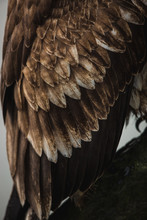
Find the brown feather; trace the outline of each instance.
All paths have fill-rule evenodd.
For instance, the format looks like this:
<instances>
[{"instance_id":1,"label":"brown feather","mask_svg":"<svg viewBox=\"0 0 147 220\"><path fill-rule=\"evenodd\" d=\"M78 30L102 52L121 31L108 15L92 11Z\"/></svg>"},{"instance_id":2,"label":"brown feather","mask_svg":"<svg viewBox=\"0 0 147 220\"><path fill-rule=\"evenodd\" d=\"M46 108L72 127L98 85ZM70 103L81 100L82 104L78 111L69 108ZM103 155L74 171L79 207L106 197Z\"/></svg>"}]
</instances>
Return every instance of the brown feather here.
<instances>
[{"instance_id":1,"label":"brown feather","mask_svg":"<svg viewBox=\"0 0 147 220\"><path fill-rule=\"evenodd\" d=\"M55 139L55 145L57 148L61 153L63 155L66 157L71 157L72 153L72 148L68 134L68 133L65 126L63 121L62 118L59 117L59 113L57 109L56 108L55 106L54 109L51 113L51 117L52 123L54 127L53 132Z\"/></svg>"},{"instance_id":2,"label":"brown feather","mask_svg":"<svg viewBox=\"0 0 147 220\"><path fill-rule=\"evenodd\" d=\"M42 81L44 80L40 80L40 85L39 87L35 87L35 91L36 101L37 105L45 111L49 111L50 108L48 94L48 90L47 85Z\"/></svg>"},{"instance_id":3,"label":"brown feather","mask_svg":"<svg viewBox=\"0 0 147 220\"><path fill-rule=\"evenodd\" d=\"M17 51L20 44L22 40L24 32L22 22L21 22L16 25L15 26L15 27L11 36L11 51L13 52ZM16 37L17 35L17 39Z\"/></svg>"},{"instance_id":4,"label":"brown feather","mask_svg":"<svg viewBox=\"0 0 147 220\"><path fill-rule=\"evenodd\" d=\"M73 146L74 147L81 147L81 142L80 140L81 138L78 126L74 118L74 117L71 112L68 106L67 107L66 111L61 111L62 120L63 120L67 130L69 137L71 141L71 143Z\"/></svg>"},{"instance_id":5,"label":"brown feather","mask_svg":"<svg viewBox=\"0 0 147 220\"><path fill-rule=\"evenodd\" d=\"M32 71L26 66L23 70L22 72L24 75L26 79L32 86L36 86L38 84L37 80L37 76L36 71L35 72L32 68Z\"/></svg>"},{"instance_id":6,"label":"brown feather","mask_svg":"<svg viewBox=\"0 0 147 220\"><path fill-rule=\"evenodd\" d=\"M91 90L87 91L88 96L90 99L92 103L93 107L95 110L97 114L97 118L101 119L105 119L107 118L107 114L106 105L105 107L101 99L95 91L89 91Z\"/></svg>"},{"instance_id":7,"label":"brown feather","mask_svg":"<svg viewBox=\"0 0 147 220\"><path fill-rule=\"evenodd\" d=\"M67 61L72 62L71 63L73 64L71 65L76 64L74 65L79 64L79 57L76 45L71 45L73 46L68 47L67 55L67 59L66 57ZM70 61L69 58L70 57L72 57L72 60Z\"/></svg>"},{"instance_id":8,"label":"brown feather","mask_svg":"<svg viewBox=\"0 0 147 220\"><path fill-rule=\"evenodd\" d=\"M121 15L121 16L125 21L135 24L143 24L144 22L144 18L142 14L140 12L131 2L126 1L122 0L124 1L119 1L119 7Z\"/></svg>"},{"instance_id":9,"label":"brown feather","mask_svg":"<svg viewBox=\"0 0 147 220\"><path fill-rule=\"evenodd\" d=\"M26 137L27 137L29 130L29 118L27 112L28 111L21 110L19 111L18 109L18 117L17 115L18 119L17 118L18 122L17 122L19 127L25 136Z\"/></svg>"},{"instance_id":10,"label":"brown feather","mask_svg":"<svg viewBox=\"0 0 147 220\"><path fill-rule=\"evenodd\" d=\"M55 145L55 142L52 129L51 119L49 119L49 114L40 109L38 113L39 114L39 118L40 124L44 138L43 136L43 149L48 159L49 160L55 162L57 161L57 150L54 145Z\"/></svg>"},{"instance_id":11,"label":"brown feather","mask_svg":"<svg viewBox=\"0 0 147 220\"><path fill-rule=\"evenodd\" d=\"M52 20L48 19L43 26L39 26L36 31L37 34L40 39L44 39L48 29L49 29L49 28L51 21Z\"/></svg>"},{"instance_id":12,"label":"brown feather","mask_svg":"<svg viewBox=\"0 0 147 220\"><path fill-rule=\"evenodd\" d=\"M54 87L54 82L51 74L49 74L49 72L47 68L42 65L40 67L40 75L41 77L44 81L45 82L49 85L53 87Z\"/></svg>"},{"instance_id":13,"label":"brown feather","mask_svg":"<svg viewBox=\"0 0 147 220\"><path fill-rule=\"evenodd\" d=\"M103 105L107 108L106 109L108 115L110 110L110 105L106 91L104 85L102 83L98 83L97 85L96 83L96 90L98 95L102 101Z\"/></svg>"},{"instance_id":14,"label":"brown feather","mask_svg":"<svg viewBox=\"0 0 147 220\"><path fill-rule=\"evenodd\" d=\"M91 132L89 132L89 125L87 119L86 121L86 116L84 115L82 110L80 106L80 104L77 100L75 104L74 101L69 100L69 108L72 113L77 125L81 135L81 139L86 141L90 141L91 139Z\"/></svg>"},{"instance_id":15,"label":"brown feather","mask_svg":"<svg viewBox=\"0 0 147 220\"><path fill-rule=\"evenodd\" d=\"M16 83L18 84L15 84L14 91L14 98L17 109L22 110L23 106L21 105L23 104L22 101L21 88L20 83Z\"/></svg>"},{"instance_id":16,"label":"brown feather","mask_svg":"<svg viewBox=\"0 0 147 220\"><path fill-rule=\"evenodd\" d=\"M30 142L32 145L36 153L40 156L42 155L42 149L43 145L42 140L43 142L42 137L42 131L41 129L39 120L38 115L34 110L33 112L33 110L28 104L28 108L29 122L29 131L27 137Z\"/></svg>"},{"instance_id":17,"label":"brown feather","mask_svg":"<svg viewBox=\"0 0 147 220\"><path fill-rule=\"evenodd\" d=\"M50 210L51 210L52 198L51 186L52 182L51 177L51 167L50 163L47 159L45 155L43 154L42 158L41 159L41 176L40 174L41 180L40 186L41 190L41 200L42 204L41 202L42 208L42 219L47 219L49 218Z\"/></svg>"},{"instance_id":18,"label":"brown feather","mask_svg":"<svg viewBox=\"0 0 147 220\"><path fill-rule=\"evenodd\" d=\"M18 141L19 145L18 154L17 167L16 172L14 178L14 179L16 186L20 201L22 206L24 206L26 198L25 192L26 194L25 187L25 159L27 147L27 141L23 134L20 131L19 136L19 143Z\"/></svg>"},{"instance_id":19,"label":"brown feather","mask_svg":"<svg viewBox=\"0 0 147 220\"><path fill-rule=\"evenodd\" d=\"M66 101L65 96L63 92L63 89L61 85L57 85L55 89L51 87L48 88L48 93L50 101L54 104L62 108L65 108L66 106Z\"/></svg>"},{"instance_id":20,"label":"brown feather","mask_svg":"<svg viewBox=\"0 0 147 220\"><path fill-rule=\"evenodd\" d=\"M53 68L53 64L52 63L51 58L43 49L40 54L40 63L45 67L50 70Z\"/></svg>"},{"instance_id":21,"label":"brown feather","mask_svg":"<svg viewBox=\"0 0 147 220\"><path fill-rule=\"evenodd\" d=\"M79 66L80 67L76 67L72 68L72 71L76 80L77 84L82 87L89 89L94 89L95 87L95 83L91 76L90 77L90 72L85 69L84 68Z\"/></svg>"},{"instance_id":22,"label":"brown feather","mask_svg":"<svg viewBox=\"0 0 147 220\"><path fill-rule=\"evenodd\" d=\"M3 61L2 68L2 73L3 79L5 83L6 86L11 86L15 78L15 73L13 61L12 56L11 58L12 54L9 52L7 52ZM9 45L7 46L9 49L10 42ZM15 54L14 52L14 56L16 56Z\"/></svg>"},{"instance_id":23,"label":"brown feather","mask_svg":"<svg viewBox=\"0 0 147 220\"><path fill-rule=\"evenodd\" d=\"M137 0L132 0L132 2L136 7L137 5L137 7L140 11L141 13L147 17L147 5L145 1Z\"/></svg>"},{"instance_id":24,"label":"brown feather","mask_svg":"<svg viewBox=\"0 0 147 220\"><path fill-rule=\"evenodd\" d=\"M80 89L76 82L75 76L72 74L69 80L69 81L62 85L63 90L64 94L65 94L70 97L74 99L79 99L80 101L81 97L81 94Z\"/></svg>"},{"instance_id":25,"label":"brown feather","mask_svg":"<svg viewBox=\"0 0 147 220\"><path fill-rule=\"evenodd\" d=\"M29 145L26 154L27 154L26 161L26 173L25 177L26 189L26 195L29 202L31 206L37 215L40 220L42 217L41 197L40 192L40 159L38 155L36 154L31 145Z\"/></svg>"},{"instance_id":26,"label":"brown feather","mask_svg":"<svg viewBox=\"0 0 147 220\"><path fill-rule=\"evenodd\" d=\"M10 169L11 175L13 178L16 172L17 159L18 145L18 141L19 131L18 127L16 123L16 120L15 115L13 120L12 117L9 112L7 112L6 117L6 127L7 131L6 135L7 139L7 152ZM15 119L15 123L14 121Z\"/></svg>"},{"instance_id":27,"label":"brown feather","mask_svg":"<svg viewBox=\"0 0 147 220\"><path fill-rule=\"evenodd\" d=\"M24 83L22 83L24 95L27 101L32 108L36 111L38 110L38 105L36 101L36 96L34 87L30 84L29 83L24 77L23 82Z\"/></svg>"},{"instance_id":28,"label":"brown feather","mask_svg":"<svg viewBox=\"0 0 147 220\"><path fill-rule=\"evenodd\" d=\"M114 105L115 99L115 93L114 92L112 83L110 79L109 75L106 75L106 77L104 79L103 85L105 89L105 91L107 95L109 101L109 105L112 106Z\"/></svg>"},{"instance_id":29,"label":"brown feather","mask_svg":"<svg viewBox=\"0 0 147 220\"><path fill-rule=\"evenodd\" d=\"M147 6L145 0L117 0L101 1L93 0L73 1L31 0L17 1L13 0L9 2L3 49L2 79L1 86L3 107L7 131L7 150L11 173L14 179L22 205L26 199L39 218L48 218L51 206L56 209L61 200L75 192L78 188L86 190L97 177L102 174L103 170L113 156L122 128L130 96L131 82L132 78L141 68L145 58L145 42L143 30ZM115 119L115 115L120 116L120 121ZM142 96L142 110L144 105ZM71 157L70 160L63 157Z\"/></svg>"},{"instance_id":30,"label":"brown feather","mask_svg":"<svg viewBox=\"0 0 147 220\"><path fill-rule=\"evenodd\" d=\"M80 101L81 107L88 121L89 127L91 131L98 131L99 127L98 125L98 121L96 113L92 105L92 104L89 99L88 96L87 96L83 94L81 102Z\"/></svg>"}]
</instances>

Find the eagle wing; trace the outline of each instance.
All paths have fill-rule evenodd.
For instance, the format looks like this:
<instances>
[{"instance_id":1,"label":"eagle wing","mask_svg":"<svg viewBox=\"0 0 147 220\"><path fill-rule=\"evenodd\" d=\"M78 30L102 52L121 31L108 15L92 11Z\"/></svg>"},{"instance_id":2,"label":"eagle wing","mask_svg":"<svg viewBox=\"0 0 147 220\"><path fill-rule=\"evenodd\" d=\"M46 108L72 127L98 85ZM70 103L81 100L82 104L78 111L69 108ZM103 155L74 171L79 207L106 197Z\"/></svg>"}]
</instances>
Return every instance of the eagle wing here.
<instances>
[{"instance_id":1,"label":"eagle wing","mask_svg":"<svg viewBox=\"0 0 147 220\"><path fill-rule=\"evenodd\" d=\"M96 0L70 1L53 1L47 0L37 1L33 0L17 1L13 0L9 2L4 41L1 86L1 93L4 117L7 130L7 149L10 168L22 205L27 200L39 218L47 218L51 209L57 208L61 201L68 196L73 194L78 189L85 190L102 174L104 169L112 159L119 140L129 102L133 76L141 70L145 57L145 43L143 27L147 13L146 1L140 0L125 1L109 0L100 1Z\"/></svg>"}]
</instances>

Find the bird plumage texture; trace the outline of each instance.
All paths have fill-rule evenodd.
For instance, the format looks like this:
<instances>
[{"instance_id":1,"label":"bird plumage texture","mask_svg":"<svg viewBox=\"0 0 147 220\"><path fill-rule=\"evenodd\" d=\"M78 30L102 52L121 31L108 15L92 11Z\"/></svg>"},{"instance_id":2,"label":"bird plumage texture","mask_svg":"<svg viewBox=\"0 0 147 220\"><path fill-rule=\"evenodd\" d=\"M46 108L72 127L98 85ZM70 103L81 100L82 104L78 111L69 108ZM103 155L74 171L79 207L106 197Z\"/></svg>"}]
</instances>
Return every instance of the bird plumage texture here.
<instances>
[{"instance_id":1,"label":"bird plumage texture","mask_svg":"<svg viewBox=\"0 0 147 220\"><path fill-rule=\"evenodd\" d=\"M40 219L47 219L51 209L55 210L63 199L71 195L79 189L86 190L103 172L112 159L118 144L125 118L127 113L134 76L141 71L146 60L146 49L144 29L147 6L146 0L65 0L39 0L10 0L8 4L8 11L4 38L2 71L1 80L1 96L3 107L3 111L7 132L7 150L10 169L22 206L27 201ZM145 91L138 95L144 105L138 105L138 109L144 117L147 113L146 92L146 83L143 83L141 91Z\"/></svg>"}]
</instances>

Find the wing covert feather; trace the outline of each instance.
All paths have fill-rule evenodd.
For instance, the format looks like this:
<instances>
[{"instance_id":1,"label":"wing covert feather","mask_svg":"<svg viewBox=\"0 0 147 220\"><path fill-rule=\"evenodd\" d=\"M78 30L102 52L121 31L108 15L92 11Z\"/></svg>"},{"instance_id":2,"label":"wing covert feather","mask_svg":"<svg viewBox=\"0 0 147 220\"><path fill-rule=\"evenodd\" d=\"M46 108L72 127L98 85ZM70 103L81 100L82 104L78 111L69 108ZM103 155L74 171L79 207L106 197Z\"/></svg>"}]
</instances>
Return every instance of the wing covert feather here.
<instances>
[{"instance_id":1,"label":"wing covert feather","mask_svg":"<svg viewBox=\"0 0 147 220\"><path fill-rule=\"evenodd\" d=\"M103 10L103 6L99 5L99 13L106 17L102 23L101 19L89 20L78 12L77 13L81 18L81 24L74 23L72 16L77 7L73 8L67 12L63 7L63 12L57 20L56 16L57 8L52 12L53 19L48 18L44 25L37 27L37 36L33 44L27 64L31 71L36 72L38 78L41 84L37 86L32 84L32 79L25 79L25 73L21 79L24 90L24 95L29 105L36 111L40 108L50 112L49 107L49 102L62 108L67 108L67 100L66 95L74 99L79 99L83 114L85 114L90 124L91 122L91 118L88 119L88 111L83 102L81 94L80 87L83 87L89 90L93 90L93 95L88 96L94 99L91 101L97 111L93 120L97 124L96 120L100 118L106 119L109 111L109 107L114 104L115 101L118 97L119 92L124 90L126 85L131 77L126 78L125 76L130 74L122 71L125 65L122 56L126 54L125 50L132 38L132 34L129 25L119 15L111 4L107 9ZM99 90L99 96L95 89L96 84L103 83L105 76L110 72L106 69L111 65L109 60L113 60L112 69L112 77L109 79L114 96L113 100L110 104L108 98L103 101ZM87 130L87 134L85 137L81 133L81 137L85 140L90 138L90 130L93 129L91 125ZM63 149L66 149L66 144L60 136L61 134L56 126L56 128L60 134L57 141L58 143L60 138L62 141ZM99 42L102 34L106 36L102 37L105 42L105 46ZM111 57L109 50L119 54L114 54L115 58ZM86 39L84 39L88 32L93 37ZM58 78L58 82L54 81L53 76L55 74ZM116 75L118 79L118 87L116 87L117 83L113 84L117 79L115 81ZM122 68L119 68L117 64L121 62ZM91 3L89 11L93 8L93 3ZM86 57L82 51L86 50L87 55ZM111 29L105 27L110 23ZM42 68L46 70L40 74L40 68L42 71ZM106 60L107 66L101 60ZM78 38L75 34L75 31L78 32ZM83 5L79 3L79 7L83 7ZM112 37L112 39L109 39L108 34ZM68 15L68 24L66 19ZM81 128L83 123L81 119ZM71 154L66 153L69 157ZM116 16L114 23L114 15ZM49 48L50 44L53 48ZM118 45L122 45L123 49ZM30 73L26 75L34 75ZM30 66L31 62L33 65Z\"/></svg>"}]
</instances>

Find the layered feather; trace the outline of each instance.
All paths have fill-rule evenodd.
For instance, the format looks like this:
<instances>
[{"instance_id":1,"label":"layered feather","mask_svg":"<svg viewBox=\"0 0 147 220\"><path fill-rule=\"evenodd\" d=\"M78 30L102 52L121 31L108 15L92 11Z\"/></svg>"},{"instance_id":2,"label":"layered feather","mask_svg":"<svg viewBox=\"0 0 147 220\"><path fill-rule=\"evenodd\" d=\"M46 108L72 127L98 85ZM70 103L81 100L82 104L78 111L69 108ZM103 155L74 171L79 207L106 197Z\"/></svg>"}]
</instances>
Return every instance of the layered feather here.
<instances>
[{"instance_id":1,"label":"layered feather","mask_svg":"<svg viewBox=\"0 0 147 220\"><path fill-rule=\"evenodd\" d=\"M140 69L145 57L145 52L144 35L142 29L147 11L146 1L142 0L130 0L98 1L99 0L67 1L36 0L24 1L18 0L16 4L14 0L9 2L7 23L6 21L3 55L1 89L1 93L7 130L7 145L8 157L11 173L14 179L20 199L22 204L24 204L26 197L39 218L47 218L51 207L52 198L51 194L57 195L56 188L51 189L51 179L58 179L58 171L54 177L51 177L50 162L58 163L58 155L60 166L62 163L61 154L65 157L70 158L73 154L73 148L81 148L81 141L91 143L92 139L92 131L99 132L99 126L100 120L107 120L110 111L119 97L121 92L125 91L126 85L130 84L133 77ZM100 174L110 157L105 154L105 145L103 150L97 152L98 158L102 158L107 161L103 163L99 166ZM66 159L64 170L59 169L63 175L65 181L68 167L68 163ZM94 178L92 175L84 186L88 187ZM86 161L87 155L82 169L86 169ZM71 192L70 185L68 185L67 194ZM63 182L60 187L64 191L65 186ZM112 144L115 142L115 136ZM76 189L76 186L71 186Z\"/></svg>"}]
</instances>

